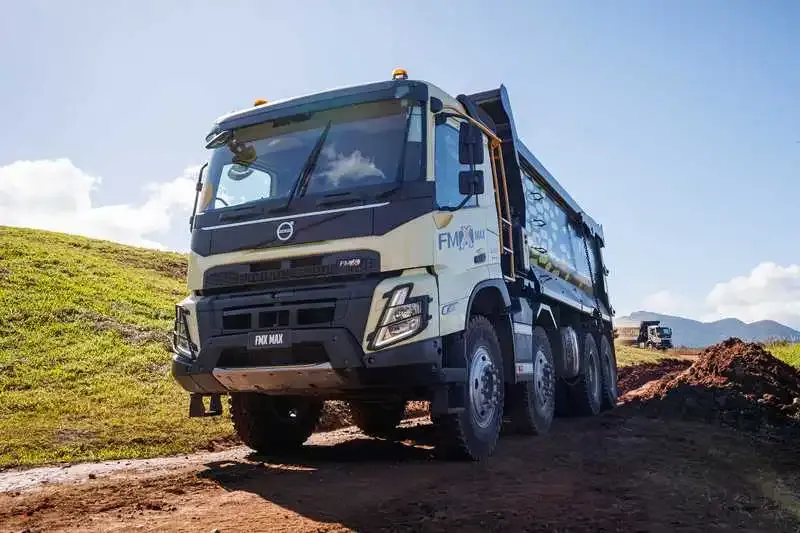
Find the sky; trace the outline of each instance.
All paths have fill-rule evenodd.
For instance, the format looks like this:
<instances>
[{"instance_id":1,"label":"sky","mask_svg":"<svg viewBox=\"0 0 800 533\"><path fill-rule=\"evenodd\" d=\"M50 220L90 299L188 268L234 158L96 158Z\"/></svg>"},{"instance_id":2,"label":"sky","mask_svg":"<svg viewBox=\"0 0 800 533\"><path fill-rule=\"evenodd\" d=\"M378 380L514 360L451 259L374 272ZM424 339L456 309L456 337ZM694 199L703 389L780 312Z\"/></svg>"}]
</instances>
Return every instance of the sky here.
<instances>
[{"instance_id":1,"label":"sky","mask_svg":"<svg viewBox=\"0 0 800 533\"><path fill-rule=\"evenodd\" d=\"M393 68L405 67L412 78L427 80L454 95L507 86L520 137L570 194L604 227L611 299L618 317L641 308L704 320L732 316L747 321L774 319L800 328L800 3L790 0L521 1L517 2L337 1L333 2L86 0L75 2L0 0L0 112L5 130L0 145L0 224L53 229L157 248L187 250L194 173L206 159L203 140L216 117L251 105L255 98L274 100L336 87L389 79Z\"/></svg>"}]
</instances>

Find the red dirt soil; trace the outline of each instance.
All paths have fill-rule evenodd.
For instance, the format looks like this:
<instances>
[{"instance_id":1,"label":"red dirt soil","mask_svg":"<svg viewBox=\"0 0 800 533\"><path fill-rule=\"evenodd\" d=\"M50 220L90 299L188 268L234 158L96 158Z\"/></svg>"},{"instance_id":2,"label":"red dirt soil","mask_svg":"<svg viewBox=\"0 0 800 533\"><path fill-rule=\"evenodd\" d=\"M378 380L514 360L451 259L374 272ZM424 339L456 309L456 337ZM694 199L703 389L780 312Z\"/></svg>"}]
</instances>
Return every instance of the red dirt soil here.
<instances>
[{"instance_id":1,"label":"red dirt soil","mask_svg":"<svg viewBox=\"0 0 800 533\"><path fill-rule=\"evenodd\" d=\"M705 351L694 364L673 360L619 370L624 405L596 417L559 419L546 437L507 436L501 439L494 457L482 464L437 461L432 458L432 426L418 418L403 425L398 442L366 438L351 427L314 435L299 454L280 458L259 456L239 447L210 458L201 457L176 467L143 474L125 470L91 477L81 483L13 493L0 493L0 531L122 531L279 532L412 531L437 533L491 531L650 531L679 532L710 531L800 532L800 455L794 445L753 438L753 434L697 421L689 400L694 398L702 414L712 413L724 418L741 399L767 417L791 425L798 382L797 371L778 363L758 346L732 340ZM322 428L349 421L344 404L332 404ZM645 415L661 410L674 416L655 419ZM425 408L423 403L408 407L411 414Z\"/></svg>"},{"instance_id":2,"label":"red dirt soil","mask_svg":"<svg viewBox=\"0 0 800 533\"><path fill-rule=\"evenodd\" d=\"M647 383L661 378L667 375L673 375L678 373L691 366L692 362L685 359L664 359L656 363L644 363L621 368L618 371L618 387L621 395L639 388Z\"/></svg>"},{"instance_id":3,"label":"red dirt soil","mask_svg":"<svg viewBox=\"0 0 800 533\"><path fill-rule=\"evenodd\" d=\"M692 365L681 372L672 372L625 395L623 399L632 406L642 408L649 414L715 422L741 430L756 432L778 438L793 439L800 435L800 372L771 355L761 345L732 338L703 351ZM666 361L666 366L675 364Z\"/></svg>"},{"instance_id":4,"label":"red dirt soil","mask_svg":"<svg viewBox=\"0 0 800 533\"><path fill-rule=\"evenodd\" d=\"M353 425L353 421L349 409L347 402L341 401L329 401L325 403L322 414L316 428L317 431L329 431L346 427ZM411 401L406 404L405 419L411 419L426 416L428 413L428 402L418 401Z\"/></svg>"}]
</instances>

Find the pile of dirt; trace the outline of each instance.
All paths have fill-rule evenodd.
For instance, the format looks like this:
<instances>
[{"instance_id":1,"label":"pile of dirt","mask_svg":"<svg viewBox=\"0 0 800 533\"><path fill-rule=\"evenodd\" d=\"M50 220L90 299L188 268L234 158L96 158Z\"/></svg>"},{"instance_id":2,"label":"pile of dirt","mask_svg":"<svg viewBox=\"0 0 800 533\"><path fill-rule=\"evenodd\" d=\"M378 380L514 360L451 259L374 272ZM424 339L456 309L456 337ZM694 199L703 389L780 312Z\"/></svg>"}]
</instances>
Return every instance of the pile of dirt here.
<instances>
[{"instance_id":1,"label":"pile of dirt","mask_svg":"<svg viewBox=\"0 0 800 533\"><path fill-rule=\"evenodd\" d=\"M329 431L354 425L347 402L341 401L326 401L323 408L322 414L316 428L317 431ZM404 418L409 419L422 417L428 415L428 402L418 401L409 401L406 406Z\"/></svg>"},{"instance_id":2,"label":"pile of dirt","mask_svg":"<svg viewBox=\"0 0 800 533\"><path fill-rule=\"evenodd\" d=\"M737 338L731 338L703 351L692 365L680 372L671 372L624 395L622 401L656 416L672 417L713 422L743 430L766 434L770 436L786 436L790 438L800 435L800 372L771 355L759 344L744 342Z\"/></svg>"}]
</instances>

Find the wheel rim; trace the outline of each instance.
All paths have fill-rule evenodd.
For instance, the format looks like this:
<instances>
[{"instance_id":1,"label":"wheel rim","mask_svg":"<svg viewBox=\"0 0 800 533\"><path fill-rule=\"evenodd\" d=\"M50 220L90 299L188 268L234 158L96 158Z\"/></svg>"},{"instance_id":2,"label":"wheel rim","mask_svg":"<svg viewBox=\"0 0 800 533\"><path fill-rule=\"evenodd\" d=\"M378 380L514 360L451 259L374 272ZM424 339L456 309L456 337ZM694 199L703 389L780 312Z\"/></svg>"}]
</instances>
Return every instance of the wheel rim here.
<instances>
[{"instance_id":1,"label":"wheel rim","mask_svg":"<svg viewBox=\"0 0 800 533\"><path fill-rule=\"evenodd\" d=\"M492 423L497 406L497 396L498 390L497 383L496 368L487 349L480 345L475 351L471 364L469 374L470 384L469 391L473 417L477 425L482 428L488 427Z\"/></svg>"},{"instance_id":2,"label":"wheel rim","mask_svg":"<svg viewBox=\"0 0 800 533\"><path fill-rule=\"evenodd\" d=\"M601 385L598 373L598 359L596 350L592 348L589 351L589 363L587 371L587 377L592 394L594 399L599 399L601 390L600 384Z\"/></svg>"},{"instance_id":3,"label":"wheel rim","mask_svg":"<svg viewBox=\"0 0 800 533\"><path fill-rule=\"evenodd\" d=\"M546 356L542 350L538 350L534 357L534 376L535 392L534 396L536 404L535 406L538 412L543 413L547 413L550 409L554 399L554 390L553 369Z\"/></svg>"}]
</instances>

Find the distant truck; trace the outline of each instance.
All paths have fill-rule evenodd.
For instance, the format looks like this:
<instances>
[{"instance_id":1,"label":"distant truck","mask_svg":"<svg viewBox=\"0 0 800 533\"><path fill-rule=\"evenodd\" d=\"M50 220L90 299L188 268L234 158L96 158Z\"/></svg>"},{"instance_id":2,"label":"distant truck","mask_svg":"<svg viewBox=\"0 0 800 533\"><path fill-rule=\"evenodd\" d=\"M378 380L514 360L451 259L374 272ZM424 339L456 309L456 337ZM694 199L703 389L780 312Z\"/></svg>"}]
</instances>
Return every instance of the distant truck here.
<instances>
[{"instance_id":1,"label":"distant truck","mask_svg":"<svg viewBox=\"0 0 800 533\"><path fill-rule=\"evenodd\" d=\"M665 350L673 347L672 338L672 328L660 325L660 321L656 320L642 321L635 325L631 324L618 325L615 329L615 338L622 344L636 346L643 348Z\"/></svg>"},{"instance_id":2,"label":"distant truck","mask_svg":"<svg viewBox=\"0 0 800 533\"><path fill-rule=\"evenodd\" d=\"M491 455L504 422L518 433L547 434L555 411L592 416L617 404L617 378L602 228L579 206L518 138L506 88L454 97L427 82L410 79L399 69L391 80L323 92L277 102L256 101L253 107L220 118L206 139L211 158L198 178L199 199L192 216L188 277L189 296L176 306L172 375L190 394L190 416L222 415L221 396L229 396L234 427L245 444L263 454L300 447L316 427L324 400L347 400L355 422L366 434L386 436L401 422L407 401L428 400L440 452L456 458L479 460Z\"/></svg>"}]
</instances>

